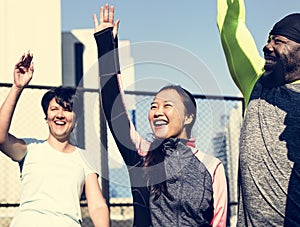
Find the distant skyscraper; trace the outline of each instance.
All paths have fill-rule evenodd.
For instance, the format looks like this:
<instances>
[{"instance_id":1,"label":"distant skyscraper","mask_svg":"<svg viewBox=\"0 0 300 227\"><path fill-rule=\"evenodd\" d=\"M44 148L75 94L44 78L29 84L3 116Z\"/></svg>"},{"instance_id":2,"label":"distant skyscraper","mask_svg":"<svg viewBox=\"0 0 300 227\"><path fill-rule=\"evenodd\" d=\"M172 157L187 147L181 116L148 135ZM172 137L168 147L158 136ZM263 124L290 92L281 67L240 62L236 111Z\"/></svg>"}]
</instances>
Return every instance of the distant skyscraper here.
<instances>
[{"instance_id":1,"label":"distant skyscraper","mask_svg":"<svg viewBox=\"0 0 300 227\"><path fill-rule=\"evenodd\" d=\"M226 129L225 127L223 132L217 132L213 138L213 144L214 156L220 159L224 165L226 176L228 175L227 172L228 167L227 154L228 147L227 142L227 127Z\"/></svg>"}]
</instances>

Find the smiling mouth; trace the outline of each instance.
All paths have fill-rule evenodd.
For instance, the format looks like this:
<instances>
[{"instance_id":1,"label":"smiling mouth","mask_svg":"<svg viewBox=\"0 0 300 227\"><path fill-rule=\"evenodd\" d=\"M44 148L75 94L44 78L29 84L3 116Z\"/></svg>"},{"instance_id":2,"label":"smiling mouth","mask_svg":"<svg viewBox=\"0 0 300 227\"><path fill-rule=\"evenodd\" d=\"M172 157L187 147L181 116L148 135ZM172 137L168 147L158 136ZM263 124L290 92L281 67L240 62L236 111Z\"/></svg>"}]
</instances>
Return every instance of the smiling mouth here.
<instances>
[{"instance_id":1,"label":"smiling mouth","mask_svg":"<svg viewBox=\"0 0 300 227\"><path fill-rule=\"evenodd\" d=\"M265 65L273 65L277 62L275 60L271 59L266 59L265 61Z\"/></svg>"},{"instance_id":2,"label":"smiling mouth","mask_svg":"<svg viewBox=\"0 0 300 227\"><path fill-rule=\"evenodd\" d=\"M61 121L55 121L54 123L57 125L62 126L66 124L65 122Z\"/></svg>"},{"instance_id":3,"label":"smiling mouth","mask_svg":"<svg viewBox=\"0 0 300 227\"><path fill-rule=\"evenodd\" d=\"M153 124L155 127L159 127L167 125L167 122L162 120L156 120L158 121L154 121Z\"/></svg>"},{"instance_id":4,"label":"smiling mouth","mask_svg":"<svg viewBox=\"0 0 300 227\"><path fill-rule=\"evenodd\" d=\"M264 69L266 70L270 70L276 65L277 61L273 58L272 59L270 58L266 58L265 61Z\"/></svg>"},{"instance_id":5,"label":"smiling mouth","mask_svg":"<svg viewBox=\"0 0 300 227\"><path fill-rule=\"evenodd\" d=\"M267 55L264 56L265 60L265 65L273 65L277 63L275 62L277 62L275 57Z\"/></svg>"}]
</instances>

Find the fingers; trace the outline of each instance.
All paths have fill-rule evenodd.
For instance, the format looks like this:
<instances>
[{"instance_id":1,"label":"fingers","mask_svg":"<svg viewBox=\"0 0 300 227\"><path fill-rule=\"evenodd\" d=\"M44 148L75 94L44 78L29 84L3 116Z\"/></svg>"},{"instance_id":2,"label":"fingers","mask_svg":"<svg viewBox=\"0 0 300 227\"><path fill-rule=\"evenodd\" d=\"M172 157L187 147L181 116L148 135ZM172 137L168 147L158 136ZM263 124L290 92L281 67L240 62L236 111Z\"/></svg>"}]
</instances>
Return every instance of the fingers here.
<instances>
[{"instance_id":1,"label":"fingers","mask_svg":"<svg viewBox=\"0 0 300 227\"><path fill-rule=\"evenodd\" d=\"M25 67L27 67L29 72L32 74L33 74L34 70L34 65L32 61L33 57L33 54L28 51L26 58L24 61L25 61Z\"/></svg>"},{"instance_id":2,"label":"fingers","mask_svg":"<svg viewBox=\"0 0 300 227\"><path fill-rule=\"evenodd\" d=\"M105 6L103 18L104 18L104 22L109 22L109 6L106 2Z\"/></svg>"},{"instance_id":3,"label":"fingers","mask_svg":"<svg viewBox=\"0 0 300 227\"><path fill-rule=\"evenodd\" d=\"M20 58L19 60L15 65L15 69L17 69L21 64L21 63L23 60L25 56L25 52Z\"/></svg>"},{"instance_id":4,"label":"fingers","mask_svg":"<svg viewBox=\"0 0 300 227\"><path fill-rule=\"evenodd\" d=\"M107 2L105 5L100 7L100 9L99 22L96 14L93 14L94 28L96 33L97 32L103 30L110 27L113 27L114 33L115 35L118 31L119 21L118 19L115 23L114 14L114 6L111 5L111 7Z\"/></svg>"},{"instance_id":5,"label":"fingers","mask_svg":"<svg viewBox=\"0 0 300 227\"><path fill-rule=\"evenodd\" d=\"M109 11L109 22L113 24L114 22L114 6L110 6Z\"/></svg>"},{"instance_id":6,"label":"fingers","mask_svg":"<svg viewBox=\"0 0 300 227\"><path fill-rule=\"evenodd\" d=\"M94 28L96 29L97 28L99 23L97 18L96 14L93 14Z\"/></svg>"},{"instance_id":7,"label":"fingers","mask_svg":"<svg viewBox=\"0 0 300 227\"><path fill-rule=\"evenodd\" d=\"M100 23L101 25L104 21L104 8L102 5L100 8Z\"/></svg>"},{"instance_id":8,"label":"fingers","mask_svg":"<svg viewBox=\"0 0 300 227\"><path fill-rule=\"evenodd\" d=\"M34 65L32 61L29 68L29 71L31 74L32 75L34 71Z\"/></svg>"},{"instance_id":9,"label":"fingers","mask_svg":"<svg viewBox=\"0 0 300 227\"><path fill-rule=\"evenodd\" d=\"M32 61L33 57L33 55L29 50L27 54L24 53L19 60L15 66L15 69L19 70L21 70L19 71L23 73L29 70L33 71L33 68L30 67L33 67Z\"/></svg>"},{"instance_id":10,"label":"fingers","mask_svg":"<svg viewBox=\"0 0 300 227\"><path fill-rule=\"evenodd\" d=\"M25 57L24 57L22 62L21 63L22 66L26 68L29 68L30 67L33 56L30 52L29 50L27 54Z\"/></svg>"},{"instance_id":11,"label":"fingers","mask_svg":"<svg viewBox=\"0 0 300 227\"><path fill-rule=\"evenodd\" d=\"M100 23L112 23L113 25L114 21L114 6L109 6L107 2L104 7L102 5L100 8Z\"/></svg>"}]
</instances>

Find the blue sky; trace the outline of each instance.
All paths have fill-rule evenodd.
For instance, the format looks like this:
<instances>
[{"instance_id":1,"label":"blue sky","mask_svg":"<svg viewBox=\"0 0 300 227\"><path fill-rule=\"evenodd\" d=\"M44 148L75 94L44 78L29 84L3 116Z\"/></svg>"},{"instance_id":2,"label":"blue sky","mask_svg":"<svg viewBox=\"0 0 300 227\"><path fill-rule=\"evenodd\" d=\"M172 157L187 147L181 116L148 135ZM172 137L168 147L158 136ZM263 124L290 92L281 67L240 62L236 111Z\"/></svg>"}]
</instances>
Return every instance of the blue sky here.
<instances>
[{"instance_id":1,"label":"blue sky","mask_svg":"<svg viewBox=\"0 0 300 227\"><path fill-rule=\"evenodd\" d=\"M119 39L126 39L130 40L132 44L144 42L156 42L163 43L168 47L172 47L174 52L169 53L172 62L181 61L180 57L194 58L201 62L206 69L200 72L197 81L200 85L196 87L194 82L178 74L168 67L158 68L157 65L148 65L142 69L137 68L135 77L139 80L149 76L159 77L164 73L168 80L177 83L183 83L184 87L198 94L208 94L236 96L238 91L231 79L227 68L223 52L221 46L216 23L216 0L211 1L199 0L178 1L176 0L154 0L148 1L138 0L118 1L116 0L106 1L116 7L116 17L121 19L119 34ZM300 0L286 0L282 1L266 0L246 0L247 24L255 40L259 50L261 50L267 40L267 36L274 23L289 13L300 11ZM62 31L68 31L75 29L80 29L93 28L92 13L99 13L99 6L105 4L105 1L93 0L62 0ZM157 55L161 54L158 50Z\"/></svg>"}]
</instances>

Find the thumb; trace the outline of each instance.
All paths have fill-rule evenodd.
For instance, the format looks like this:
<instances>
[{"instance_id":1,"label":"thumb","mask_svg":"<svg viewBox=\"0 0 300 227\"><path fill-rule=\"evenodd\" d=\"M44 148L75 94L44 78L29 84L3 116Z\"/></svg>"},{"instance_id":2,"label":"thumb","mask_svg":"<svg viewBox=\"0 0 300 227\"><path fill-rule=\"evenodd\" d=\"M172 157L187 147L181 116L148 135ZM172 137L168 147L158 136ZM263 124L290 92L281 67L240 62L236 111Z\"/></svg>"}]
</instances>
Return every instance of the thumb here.
<instances>
[{"instance_id":1,"label":"thumb","mask_svg":"<svg viewBox=\"0 0 300 227\"><path fill-rule=\"evenodd\" d=\"M115 23L114 22L113 31L113 35L115 39L116 37L117 36L119 27L120 19L117 19Z\"/></svg>"},{"instance_id":2,"label":"thumb","mask_svg":"<svg viewBox=\"0 0 300 227\"><path fill-rule=\"evenodd\" d=\"M29 71L31 75L34 73L34 63L32 61L31 64L29 68Z\"/></svg>"}]
</instances>

